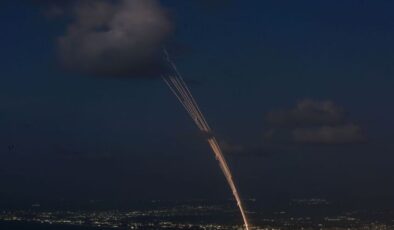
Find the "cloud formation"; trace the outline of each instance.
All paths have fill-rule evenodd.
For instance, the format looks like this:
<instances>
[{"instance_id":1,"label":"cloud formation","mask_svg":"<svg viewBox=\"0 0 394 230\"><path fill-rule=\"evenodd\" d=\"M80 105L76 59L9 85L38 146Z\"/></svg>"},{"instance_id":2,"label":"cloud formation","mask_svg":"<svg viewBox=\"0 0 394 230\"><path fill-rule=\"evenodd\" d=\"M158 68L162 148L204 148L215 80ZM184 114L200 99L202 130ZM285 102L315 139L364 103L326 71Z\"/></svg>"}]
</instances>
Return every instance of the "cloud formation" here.
<instances>
[{"instance_id":1,"label":"cloud formation","mask_svg":"<svg viewBox=\"0 0 394 230\"><path fill-rule=\"evenodd\" d=\"M344 114L343 109L339 107L330 101L318 101L309 99L305 99L297 102L296 106L294 108L288 109L275 110L268 113L266 118L268 122L273 125L284 126L297 126L331 124L336 124L342 122L344 118Z\"/></svg>"},{"instance_id":2,"label":"cloud formation","mask_svg":"<svg viewBox=\"0 0 394 230\"><path fill-rule=\"evenodd\" d=\"M352 122L350 122L345 119L344 110L331 101L320 101L308 99L304 99L296 103L295 108L276 110L268 113L266 119L271 127L264 135L265 139L274 142L285 142L309 144L346 144L363 142L365 140L365 136L361 128Z\"/></svg>"},{"instance_id":3,"label":"cloud formation","mask_svg":"<svg viewBox=\"0 0 394 230\"><path fill-rule=\"evenodd\" d=\"M364 141L365 139L360 127L354 124L344 124L346 125L330 126L325 126L314 128L297 128L293 130L293 137L295 142L302 143L328 144L342 144L360 142Z\"/></svg>"},{"instance_id":4,"label":"cloud formation","mask_svg":"<svg viewBox=\"0 0 394 230\"><path fill-rule=\"evenodd\" d=\"M166 12L156 0L119 0L115 1L103 0L88 0L78 2L75 6L72 14L73 20L68 26L66 33L58 39L60 57L65 67L87 74L114 77L139 77L154 76L159 74L164 69L162 61L162 48L172 32L172 24Z\"/></svg>"}]
</instances>

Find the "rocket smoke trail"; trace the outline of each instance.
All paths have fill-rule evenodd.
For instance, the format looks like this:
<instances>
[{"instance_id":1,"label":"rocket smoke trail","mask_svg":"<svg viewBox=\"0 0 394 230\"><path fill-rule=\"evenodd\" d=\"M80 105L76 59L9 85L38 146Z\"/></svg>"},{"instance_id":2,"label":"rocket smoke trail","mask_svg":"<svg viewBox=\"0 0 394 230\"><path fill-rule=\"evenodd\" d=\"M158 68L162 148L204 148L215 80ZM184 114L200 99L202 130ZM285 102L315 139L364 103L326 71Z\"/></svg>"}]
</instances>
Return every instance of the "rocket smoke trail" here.
<instances>
[{"instance_id":1,"label":"rocket smoke trail","mask_svg":"<svg viewBox=\"0 0 394 230\"><path fill-rule=\"evenodd\" d=\"M59 53L64 67L69 68L81 73L96 76L131 77L151 77L163 72L162 53L160 49L168 40L171 36L173 26L165 10L157 0L97 0L93 1L68 1L76 4L71 15L72 19L66 31L58 40ZM235 184L232 178L231 172L224 157L220 147L209 126L185 82L177 70L175 64L170 60L166 51L164 50L170 69L163 77L164 80L191 117L199 129L204 133L209 134L207 140L225 176L239 207L246 229L249 230L247 219ZM54 2L66 2L64 1L50 1Z\"/></svg>"},{"instance_id":2,"label":"rocket smoke trail","mask_svg":"<svg viewBox=\"0 0 394 230\"><path fill-rule=\"evenodd\" d=\"M164 51L168 62L172 71L162 77L165 82L186 110L198 128L203 132L209 134L208 140L207 140L219 163L221 169L231 189L236 201L242 216L244 224L246 230L249 230L249 226L247 218L236 186L234 180L233 182L232 174L226 160L218 143L216 139L212 134L212 131L207 122L199 107L186 84L184 80L177 70L176 66L170 59L167 52Z\"/></svg>"}]
</instances>

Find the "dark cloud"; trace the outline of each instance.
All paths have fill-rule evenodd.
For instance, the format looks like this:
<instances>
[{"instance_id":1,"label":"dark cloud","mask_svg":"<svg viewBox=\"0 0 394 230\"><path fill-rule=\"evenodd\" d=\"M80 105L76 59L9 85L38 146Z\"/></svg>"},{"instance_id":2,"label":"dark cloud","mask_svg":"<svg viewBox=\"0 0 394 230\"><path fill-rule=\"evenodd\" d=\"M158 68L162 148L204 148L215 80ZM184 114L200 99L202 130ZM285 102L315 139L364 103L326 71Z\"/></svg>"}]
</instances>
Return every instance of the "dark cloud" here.
<instances>
[{"instance_id":1,"label":"dark cloud","mask_svg":"<svg viewBox=\"0 0 394 230\"><path fill-rule=\"evenodd\" d=\"M345 124L347 125L331 126L325 126L314 128L298 128L293 130L293 137L295 142L302 143L330 144L341 144L362 142L366 139L361 129L358 125L352 124Z\"/></svg>"},{"instance_id":2,"label":"dark cloud","mask_svg":"<svg viewBox=\"0 0 394 230\"><path fill-rule=\"evenodd\" d=\"M285 109L275 110L267 114L266 118L269 123L273 125L284 126L294 126L317 125L323 125L338 124L344 120L344 114L343 109L336 105L330 101L318 101L309 99L305 99L297 102L296 107L289 109Z\"/></svg>"},{"instance_id":3,"label":"dark cloud","mask_svg":"<svg viewBox=\"0 0 394 230\"><path fill-rule=\"evenodd\" d=\"M58 39L60 57L65 67L87 74L94 75L120 77L142 77L158 75L164 68L162 54L162 50L172 31L172 24L166 12L161 6L158 1L152 0L132 0L104 1L106 0L92 1L89 0L77 2L73 8L72 21L68 26L66 33Z\"/></svg>"},{"instance_id":4,"label":"dark cloud","mask_svg":"<svg viewBox=\"0 0 394 230\"><path fill-rule=\"evenodd\" d=\"M298 102L294 108L278 110L273 111L268 113L266 119L271 128L264 133L264 139L271 142L284 143L319 144L346 144L363 142L366 138L361 128L357 125L345 119L344 110L331 101L320 101L308 99L305 99Z\"/></svg>"}]
</instances>

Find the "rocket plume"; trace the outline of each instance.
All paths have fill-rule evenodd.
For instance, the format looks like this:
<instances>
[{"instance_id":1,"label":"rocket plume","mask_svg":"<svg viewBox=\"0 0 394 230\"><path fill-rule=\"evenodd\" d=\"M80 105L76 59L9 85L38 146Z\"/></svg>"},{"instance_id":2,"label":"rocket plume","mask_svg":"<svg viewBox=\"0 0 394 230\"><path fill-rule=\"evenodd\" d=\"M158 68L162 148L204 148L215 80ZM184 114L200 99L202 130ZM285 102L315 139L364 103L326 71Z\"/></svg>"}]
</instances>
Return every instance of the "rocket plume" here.
<instances>
[{"instance_id":1,"label":"rocket plume","mask_svg":"<svg viewBox=\"0 0 394 230\"><path fill-rule=\"evenodd\" d=\"M149 77L156 76L166 70L169 63L171 69L163 76L164 80L202 132L212 134L211 129L198 106L189 89L165 50L164 51L167 58L167 63L163 63L161 48L167 42L173 31L173 25L167 14L166 10L162 8L158 0L122 0L116 1L108 0L70 1L75 3L71 21L66 31L58 40L58 47L61 60L64 66L79 72L97 76L128 77ZM214 136L210 135L207 139L209 144L215 155L231 189L242 215L246 229L249 230L247 219L235 184L229 168L218 143ZM52 1L55 5L66 1Z\"/></svg>"},{"instance_id":2,"label":"rocket plume","mask_svg":"<svg viewBox=\"0 0 394 230\"><path fill-rule=\"evenodd\" d=\"M170 60L168 55L166 51L164 51L168 62L173 71L166 75L162 76L163 79L193 120L196 125L202 132L207 133L213 133L200 109L181 75L179 73L174 63ZM245 229L249 230L249 225L241 199L234 181L233 180L231 171L229 167L221 149L215 137L211 135L207 140L215 156L219 163L219 165L229 185L241 214L243 219Z\"/></svg>"}]
</instances>

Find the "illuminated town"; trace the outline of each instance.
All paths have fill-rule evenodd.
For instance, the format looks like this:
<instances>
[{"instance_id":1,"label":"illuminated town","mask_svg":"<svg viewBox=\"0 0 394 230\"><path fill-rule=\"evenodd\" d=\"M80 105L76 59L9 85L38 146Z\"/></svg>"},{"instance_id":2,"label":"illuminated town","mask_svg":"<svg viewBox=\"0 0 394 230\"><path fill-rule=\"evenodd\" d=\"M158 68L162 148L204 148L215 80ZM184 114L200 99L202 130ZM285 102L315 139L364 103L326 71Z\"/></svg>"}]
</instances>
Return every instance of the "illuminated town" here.
<instances>
[{"instance_id":1,"label":"illuminated town","mask_svg":"<svg viewBox=\"0 0 394 230\"><path fill-rule=\"evenodd\" d=\"M239 224L239 214L236 208L230 202L221 204L211 204L205 201L196 201L173 204L169 202L151 201L151 208L131 210L83 210L63 211L57 210L47 211L41 210L40 204L35 204L28 210L0 211L0 223L17 223L58 226L77 226L98 229L213 229L243 229ZM394 229L394 212L388 211L383 212L359 210L349 211L334 215L316 215L316 213L329 207L330 203L323 199L295 199L290 201L287 208L269 213L265 212L249 212L253 225L252 229L265 229L269 230L280 229L286 230L295 229L347 230L366 229ZM298 208L316 210L315 214L299 216L291 212ZM248 205L253 205L254 200L249 200Z\"/></svg>"}]
</instances>

